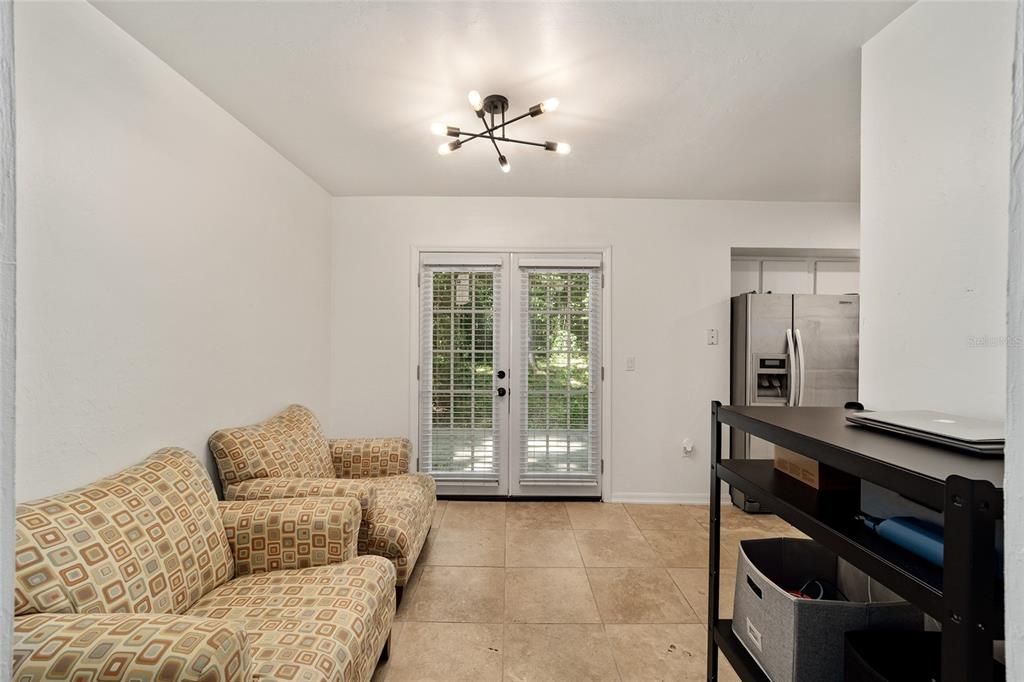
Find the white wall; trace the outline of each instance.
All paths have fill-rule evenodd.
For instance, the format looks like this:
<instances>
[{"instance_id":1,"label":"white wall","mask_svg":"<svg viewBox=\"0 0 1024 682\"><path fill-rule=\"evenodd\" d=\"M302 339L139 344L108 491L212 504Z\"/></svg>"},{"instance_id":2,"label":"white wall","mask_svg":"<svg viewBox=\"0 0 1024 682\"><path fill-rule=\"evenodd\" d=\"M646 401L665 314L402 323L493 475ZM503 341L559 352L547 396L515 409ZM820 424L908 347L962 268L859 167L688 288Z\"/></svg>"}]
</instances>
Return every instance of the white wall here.
<instances>
[{"instance_id":1,"label":"white wall","mask_svg":"<svg viewBox=\"0 0 1024 682\"><path fill-rule=\"evenodd\" d=\"M330 199L325 191L84 1L68 3L19 3L16 7L16 45L19 238L18 279L17 499L24 500L81 484L135 462L159 447L179 444L207 458L205 441L213 429L266 417L292 400L323 410L327 405Z\"/></svg>"},{"instance_id":2,"label":"white wall","mask_svg":"<svg viewBox=\"0 0 1024 682\"><path fill-rule=\"evenodd\" d=\"M864 46L862 72L861 259L861 350L860 381L862 402L874 409L931 409L997 419L1005 414L1008 160L1014 3L918 2Z\"/></svg>"},{"instance_id":3,"label":"white wall","mask_svg":"<svg viewBox=\"0 0 1024 682\"><path fill-rule=\"evenodd\" d=\"M1008 338L1024 341L1024 4L1018 3L1016 21L1016 42L1014 66L1009 238ZM1008 343L1007 354L1007 434L1005 488L1005 517L1014 520L1024 518L1024 342ZM1007 680L1024 679L1024 524L1014 522L1005 524L1006 576L1005 618L1007 647Z\"/></svg>"},{"instance_id":4,"label":"white wall","mask_svg":"<svg viewBox=\"0 0 1024 682\"><path fill-rule=\"evenodd\" d=\"M334 200L331 430L334 435L410 435L409 394L415 388L410 364L412 271L410 264L412 247L492 247L498 249L541 247L612 247L612 356L604 358L612 381L612 495L614 499L696 501L707 499L710 400L728 400L729 344L730 247L857 248L858 220L856 204L499 198L405 198L338 198ZM682 459L682 440L689 436L697 443L694 459ZM720 346L706 346L707 328L720 328ZM624 356L637 357L636 372L624 373Z\"/></svg>"}]
</instances>

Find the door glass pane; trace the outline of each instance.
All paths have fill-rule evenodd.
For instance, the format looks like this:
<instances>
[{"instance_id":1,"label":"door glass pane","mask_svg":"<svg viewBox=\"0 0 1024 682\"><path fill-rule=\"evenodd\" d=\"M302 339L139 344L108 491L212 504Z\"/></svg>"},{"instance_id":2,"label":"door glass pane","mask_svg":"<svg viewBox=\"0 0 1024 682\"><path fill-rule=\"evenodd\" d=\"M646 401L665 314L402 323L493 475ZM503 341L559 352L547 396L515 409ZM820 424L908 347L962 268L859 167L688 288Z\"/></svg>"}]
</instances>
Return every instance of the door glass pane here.
<instances>
[{"instance_id":1,"label":"door glass pane","mask_svg":"<svg viewBox=\"0 0 1024 682\"><path fill-rule=\"evenodd\" d=\"M425 269L421 282L423 302L422 307L424 334L422 370L430 376L422 376L420 454L421 468L440 478L479 478L496 479L499 472L497 417L493 391L497 356L496 321L500 271L495 267L430 267Z\"/></svg>"},{"instance_id":2,"label":"door glass pane","mask_svg":"<svg viewBox=\"0 0 1024 682\"><path fill-rule=\"evenodd\" d=\"M599 470L599 371L596 350L600 336L597 315L600 292L600 272L595 270L524 270L522 277L524 336L522 364L521 429L521 480L595 481Z\"/></svg>"}]
</instances>

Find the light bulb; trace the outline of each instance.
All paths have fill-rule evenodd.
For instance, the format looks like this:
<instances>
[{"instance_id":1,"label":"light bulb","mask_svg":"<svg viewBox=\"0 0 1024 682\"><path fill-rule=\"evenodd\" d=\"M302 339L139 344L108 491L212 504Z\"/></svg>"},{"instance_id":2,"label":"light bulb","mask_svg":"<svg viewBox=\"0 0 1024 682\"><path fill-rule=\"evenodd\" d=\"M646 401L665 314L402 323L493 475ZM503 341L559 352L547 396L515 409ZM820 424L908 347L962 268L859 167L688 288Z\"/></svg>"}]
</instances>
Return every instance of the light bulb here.
<instances>
[{"instance_id":1,"label":"light bulb","mask_svg":"<svg viewBox=\"0 0 1024 682\"><path fill-rule=\"evenodd\" d=\"M460 148L463 143L459 140L455 140L449 143L442 143L438 148L438 153L443 156L447 155Z\"/></svg>"},{"instance_id":2,"label":"light bulb","mask_svg":"<svg viewBox=\"0 0 1024 682\"><path fill-rule=\"evenodd\" d=\"M430 127L430 130L433 135L440 136L445 136L447 133L447 126L439 122L433 122Z\"/></svg>"},{"instance_id":3,"label":"light bulb","mask_svg":"<svg viewBox=\"0 0 1024 682\"><path fill-rule=\"evenodd\" d=\"M479 112L483 106L483 101L479 91L473 90L468 93L468 99L471 106L474 110Z\"/></svg>"},{"instance_id":4,"label":"light bulb","mask_svg":"<svg viewBox=\"0 0 1024 682\"><path fill-rule=\"evenodd\" d=\"M550 98L541 102L541 111L544 113L555 111L558 107L560 103L557 98Z\"/></svg>"},{"instance_id":5,"label":"light bulb","mask_svg":"<svg viewBox=\"0 0 1024 682\"><path fill-rule=\"evenodd\" d=\"M498 159L501 170L505 173L510 172L510 165L507 159L504 155L500 155Z\"/></svg>"},{"instance_id":6,"label":"light bulb","mask_svg":"<svg viewBox=\"0 0 1024 682\"><path fill-rule=\"evenodd\" d=\"M547 151L552 151L564 155L571 153L571 147L568 143L547 141L543 144Z\"/></svg>"}]
</instances>

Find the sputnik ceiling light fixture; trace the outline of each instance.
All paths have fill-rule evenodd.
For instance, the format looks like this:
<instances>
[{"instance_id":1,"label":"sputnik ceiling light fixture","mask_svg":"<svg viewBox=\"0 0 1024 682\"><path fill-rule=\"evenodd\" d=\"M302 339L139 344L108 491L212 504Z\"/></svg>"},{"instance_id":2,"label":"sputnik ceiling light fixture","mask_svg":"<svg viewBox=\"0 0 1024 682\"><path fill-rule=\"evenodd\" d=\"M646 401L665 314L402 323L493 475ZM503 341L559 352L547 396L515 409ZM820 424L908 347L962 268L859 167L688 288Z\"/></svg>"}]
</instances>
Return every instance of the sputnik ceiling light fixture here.
<instances>
[{"instance_id":1,"label":"sputnik ceiling light fixture","mask_svg":"<svg viewBox=\"0 0 1024 682\"><path fill-rule=\"evenodd\" d=\"M497 142L505 142L538 147L564 155L570 153L571 149L569 144L562 142L533 142L506 137L505 127L527 117L533 117L556 110L560 102L555 98L551 98L531 107L526 113L507 120L505 116L509 106L509 99L502 95L492 95L482 98L475 89L468 94L469 103L478 117L484 122L485 130L480 133L463 132L460 128L446 125L438 122L432 124L431 131L435 135L453 137L453 141L441 144L438 148L438 154L447 155L459 149L465 144L475 139L482 138L490 141L495 148L500 169L507 174L510 170L510 163L499 147Z\"/></svg>"}]
</instances>

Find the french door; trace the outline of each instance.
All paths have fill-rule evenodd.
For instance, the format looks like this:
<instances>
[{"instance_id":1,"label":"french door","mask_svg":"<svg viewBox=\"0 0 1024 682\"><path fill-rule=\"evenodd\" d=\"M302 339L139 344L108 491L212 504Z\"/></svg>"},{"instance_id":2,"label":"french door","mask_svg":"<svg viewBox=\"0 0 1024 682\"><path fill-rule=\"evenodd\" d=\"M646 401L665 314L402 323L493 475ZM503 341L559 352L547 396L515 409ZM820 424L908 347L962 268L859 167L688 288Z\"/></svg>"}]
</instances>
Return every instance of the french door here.
<instances>
[{"instance_id":1,"label":"french door","mask_svg":"<svg viewBox=\"0 0 1024 682\"><path fill-rule=\"evenodd\" d=\"M419 290L418 447L420 470L435 476L441 494L520 496L597 496L601 495L602 309L603 279L601 254L499 253L431 253L420 254Z\"/></svg>"}]
</instances>

